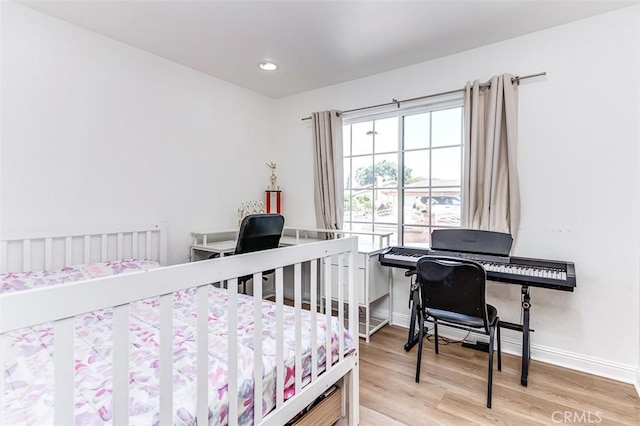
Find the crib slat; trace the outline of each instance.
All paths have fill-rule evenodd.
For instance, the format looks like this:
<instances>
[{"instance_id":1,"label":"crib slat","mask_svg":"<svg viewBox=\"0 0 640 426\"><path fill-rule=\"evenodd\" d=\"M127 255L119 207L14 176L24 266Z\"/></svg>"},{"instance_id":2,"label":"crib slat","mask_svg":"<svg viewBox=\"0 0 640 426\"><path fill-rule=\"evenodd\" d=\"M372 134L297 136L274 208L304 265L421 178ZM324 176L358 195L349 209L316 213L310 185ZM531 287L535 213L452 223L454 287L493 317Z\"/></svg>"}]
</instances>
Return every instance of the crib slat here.
<instances>
[{"instance_id":1,"label":"crib slat","mask_svg":"<svg viewBox=\"0 0 640 426\"><path fill-rule=\"evenodd\" d=\"M8 268L8 245L7 241L4 241L0 242L0 272L4 273L7 272ZM2 420L0 417L0 421Z\"/></svg>"},{"instance_id":2,"label":"crib slat","mask_svg":"<svg viewBox=\"0 0 640 426\"><path fill-rule=\"evenodd\" d=\"M228 410L228 422L229 426L237 426L238 422L238 383L237 370L238 366L237 361L237 333L229 332L228 335L228 399L229 403ZM228 294L228 330L237 330L237 296L238 280L235 278L228 281Z\"/></svg>"},{"instance_id":3,"label":"crib slat","mask_svg":"<svg viewBox=\"0 0 640 426\"><path fill-rule=\"evenodd\" d=\"M173 293L160 296L160 361L160 425L171 425L173 422L173 385L172 381L173 371L173 361L172 357L173 353L172 347L173 335L173 328L172 319L173 315L172 306Z\"/></svg>"},{"instance_id":4,"label":"crib slat","mask_svg":"<svg viewBox=\"0 0 640 426\"><path fill-rule=\"evenodd\" d=\"M197 342L197 424L205 425L209 423L208 418L208 400L209 378L208 363L208 318L209 314L208 295L208 285L198 287L197 294L197 331L196 329Z\"/></svg>"},{"instance_id":5,"label":"crib slat","mask_svg":"<svg viewBox=\"0 0 640 426\"><path fill-rule=\"evenodd\" d=\"M338 270L340 271L338 275L338 327L339 327L337 331L338 335L338 347L339 361L342 361L344 357L344 333L341 332L342 327L344 327L344 286L345 282L344 280L345 276L344 272L346 272L344 268L343 259L344 261L344 255L338 255Z\"/></svg>"},{"instance_id":6,"label":"crib slat","mask_svg":"<svg viewBox=\"0 0 640 426\"><path fill-rule=\"evenodd\" d=\"M316 380L318 373L318 364L317 331L317 271L318 273L317 262L315 259L310 262L310 300L311 330L311 378L312 382Z\"/></svg>"},{"instance_id":7,"label":"crib slat","mask_svg":"<svg viewBox=\"0 0 640 426\"><path fill-rule=\"evenodd\" d=\"M301 264L297 262L294 266L294 299L295 321L295 391L297 395L302 389L302 339L301 332L302 328L301 323L302 299L301 268Z\"/></svg>"},{"instance_id":8,"label":"crib slat","mask_svg":"<svg viewBox=\"0 0 640 426\"><path fill-rule=\"evenodd\" d=\"M108 261L108 235L106 234L102 234L101 237L101 248L100 252L101 258L101 262L105 262Z\"/></svg>"},{"instance_id":9,"label":"crib slat","mask_svg":"<svg viewBox=\"0 0 640 426\"><path fill-rule=\"evenodd\" d=\"M74 424L74 318L72 317L56 321L54 327L54 421L53 423L57 425L69 425Z\"/></svg>"},{"instance_id":10,"label":"crib slat","mask_svg":"<svg viewBox=\"0 0 640 426\"><path fill-rule=\"evenodd\" d=\"M326 324L325 347L325 373L329 371L332 363L332 349L331 344L332 326L331 318L332 310L332 305L331 260L331 256L324 259L325 272L324 277L325 299L325 320Z\"/></svg>"},{"instance_id":11,"label":"crib slat","mask_svg":"<svg viewBox=\"0 0 640 426\"><path fill-rule=\"evenodd\" d=\"M53 242L52 238L46 238L45 241L45 254L44 252L45 260L45 270L49 271L53 270Z\"/></svg>"},{"instance_id":12,"label":"crib slat","mask_svg":"<svg viewBox=\"0 0 640 426\"><path fill-rule=\"evenodd\" d=\"M351 250L349 254L348 275L348 298L354 303L349 303L349 330L354 339L354 344L356 353L358 352L359 316L358 318L359 308L357 302L357 298L355 286L355 276L356 270L355 261L358 248L357 240L353 240ZM349 426L355 426L359 424L359 368L354 368L347 376L347 383L349 406ZM345 414L344 404L342 414Z\"/></svg>"},{"instance_id":13,"label":"crib slat","mask_svg":"<svg viewBox=\"0 0 640 426\"><path fill-rule=\"evenodd\" d=\"M283 327L277 327L276 334L276 407L279 408L284 403L284 382L286 371L284 364L283 344L284 338L284 334ZM283 269L278 267L275 271L276 311L276 324L282 324L283 322L284 288Z\"/></svg>"},{"instance_id":14,"label":"crib slat","mask_svg":"<svg viewBox=\"0 0 640 426\"><path fill-rule=\"evenodd\" d=\"M129 425L129 304L113 307L113 412L113 420L115 425Z\"/></svg>"},{"instance_id":15,"label":"crib slat","mask_svg":"<svg viewBox=\"0 0 640 426\"><path fill-rule=\"evenodd\" d=\"M146 248L145 246L146 253L145 258L147 259L151 259L152 257L151 248L152 250L151 243L152 231L147 231L146 234Z\"/></svg>"},{"instance_id":16,"label":"crib slat","mask_svg":"<svg viewBox=\"0 0 640 426\"><path fill-rule=\"evenodd\" d=\"M262 278L262 273L255 273L253 276L253 292L254 314L254 370L253 374L254 380L254 424L259 424L262 420L262 393L263 387L262 364L263 366L262 357L262 295L263 291Z\"/></svg>"},{"instance_id":17,"label":"crib slat","mask_svg":"<svg viewBox=\"0 0 640 426\"><path fill-rule=\"evenodd\" d=\"M155 236L157 235L159 247L167 247L167 237L164 223L156 226ZM164 266L167 265L167 254L166 250L159 250L157 256L159 263ZM149 257L151 259L151 251ZM151 241L151 239L148 240Z\"/></svg>"},{"instance_id":18,"label":"crib slat","mask_svg":"<svg viewBox=\"0 0 640 426\"><path fill-rule=\"evenodd\" d=\"M72 261L72 257L73 243L72 237L66 237L65 240L65 261L64 266L68 266L71 265Z\"/></svg>"},{"instance_id":19,"label":"crib slat","mask_svg":"<svg viewBox=\"0 0 640 426\"><path fill-rule=\"evenodd\" d=\"M83 263L86 264L90 263L91 255L91 238L89 235L85 235L84 238L84 258Z\"/></svg>"},{"instance_id":20,"label":"crib slat","mask_svg":"<svg viewBox=\"0 0 640 426\"><path fill-rule=\"evenodd\" d=\"M139 258L138 249L138 232L133 232L132 235L132 258Z\"/></svg>"},{"instance_id":21,"label":"crib slat","mask_svg":"<svg viewBox=\"0 0 640 426\"><path fill-rule=\"evenodd\" d=\"M123 233L118 233L117 236L117 255L116 259L120 260L124 259L123 250Z\"/></svg>"},{"instance_id":22,"label":"crib slat","mask_svg":"<svg viewBox=\"0 0 640 426\"><path fill-rule=\"evenodd\" d=\"M31 240L24 240L23 243L23 267L22 271L30 271L31 269Z\"/></svg>"}]
</instances>

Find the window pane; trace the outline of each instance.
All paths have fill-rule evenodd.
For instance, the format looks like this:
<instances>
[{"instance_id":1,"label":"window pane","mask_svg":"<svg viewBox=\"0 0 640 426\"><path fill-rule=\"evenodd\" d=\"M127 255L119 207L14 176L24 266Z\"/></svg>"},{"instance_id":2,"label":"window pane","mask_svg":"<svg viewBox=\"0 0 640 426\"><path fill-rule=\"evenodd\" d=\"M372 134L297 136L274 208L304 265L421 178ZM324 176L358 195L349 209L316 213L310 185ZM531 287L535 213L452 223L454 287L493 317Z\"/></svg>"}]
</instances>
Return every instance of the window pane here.
<instances>
[{"instance_id":1,"label":"window pane","mask_svg":"<svg viewBox=\"0 0 640 426\"><path fill-rule=\"evenodd\" d=\"M346 157L348 158L344 158L343 165L343 176L344 182L343 180L344 188L348 189L352 187L351 182L351 157Z\"/></svg>"},{"instance_id":2,"label":"window pane","mask_svg":"<svg viewBox=\"0 0 640 426\"><path fill-rule=\"evenodd\" d=\"M374 181L373 174L373 155L358 157L352 157L352 187L368 187L372 186Z\"/></svg>"},{"instance_id":3,"label":"window pane","mask_svg":"<svg viewBox=\"0 0 640 426\"><path fill-rule=\"evenodd\" d=\"M375 212L374 217L376 222L397 222L397 212L398 194L397 190L384 189L375 191Z\"/></svg>"},{"instance_id":4,"label":"window pane","mask_svg":"<svg viewBox=\"0 0 640 426\"><path fill-rule=\"evenodd\" d=\"M419 227L405 226L403 229L403 244L416 247L429 247L430 242L430 228L424 227Z\"/></svg>"},{"instance_id":5,"label":"window pane","mask_svg":"<svg viewBox=\"0 0 640 426\"><path fill-rule=\"evenodd\" d=\"M432 209L433 213L432 220L432 225L441 226L447 226L460 227L461 208L461 192L460 188L438 188L432 190L432 200L433 198Z\"/></svg>"},{"instance_id":6,"label":"window pane","mask_svg":"<svg viewBox=\"0 0 640 426\"><path fill-rule=\"evenodd\" d=\"M374 172L375 178L375 185L379 187L382 186L396 186L398 181L398 166L397 161L398 157L397 154L389 154L385 155L376 155L375 158Z\"/></svg>"},{"instance_id":7,"label":"window pane","mask_svg":"<svg viewBox=\"0 0 640 426\"><path fill-rule=\"evenodd\" d=\"M432 149L432 186L461 186L461 165L462 161L461 152L461 147L454 147L450 148Z\"/></svg>"},{"instance_id":8,"label":"window pane","mask_svg":"<svg viewBox=\"0 0 640 426\"><path fill-rule=\"evenodd\" d=\"M430 150L421 150L419 151L413 151L405 152L403 157L404 163L404 172L405 186L429 186L429 160Z\"/></svg>"},{"instance_id":9,"label":"window pane","mask_svg":"<svg viewBox=\"0 0 640 426\"><path fill-rule=\"evenodd\" d=\"M350 146L351 148L351 134L350 136L351 126L349 125L344 125L343 128L343 156L349 156L351 151Z\"/></svg>"},{"instance_id":10,"label":"window pane","mask_svg":"<svg viewBox=\"0 0 640 426\"><path fill-rule=\"evenodd\" d=\"M352 204L350 196L351 197L350 191L346 190L345 192L344 190L344 221L350 221L350 214Z\"/></svg>"},{"instance_id":11,"label":"window pane","mask_svg":"<svg viewBox=\"0 0 640 426\"><path fill-rule=\"evenodd\" d=\"M432 146L435 147L439 146L460 145L462 144L462 108L456 108L432 112Z\"/></svg>"},{"instance_id":12,"label":"window pane","mask_svg":"<svg viewBox=\"0 0 640 426\"><path fill-rule=\"evenodd\" d=\"M353 191L353 195L351 199L351 205L352 217L354 221L372 221L373 205L373 191L369 190L362 190L360 191Z\"/></svg>"},{"instance_id":13,"label":"window pane","mask_svg":"<svg viewBox=\"0 0 640 426\"><path fill-rule=\"evenodd\" d=\"M413 115L404 117L404 149L429 148L430 120L430 114L428 113Z\"/></svg>"},{"instance_id":14,"label":"window pane","mask_svg":"<svg viewBox=\"0 0 640 426\"><path fill-rule=\"evenodd\" d=\"M369 223L352 223L351 229L352 231L367 232L373 232L373 224Z\"/></svg>"},{"instance_id":15,"label":"window pane","mask_svg":"<svg viewBox=\"0 0 640 426\"><path fill-rule=\"evenodd\" d=\"M373 152L373 124L372 120L367 122L353 124L351 136L352 140L352 155L369 154Z\"/></svg>"},{"instance_id":16,"label":"window pane","mask_svg":"<svg viewBox=\"0 0 640 426\"><path fill-rule=\"evenodd\" d=\"M411 191L405 190L404 203L404 224L418 224L428 226L430 222L430 215L432 211L431 204L432 203L428 189L418 191L412 190Z\"/></svg>"},{"instance_id":17,"label":"window pane","mask_svg":"<svg viewBox=\"0 0 640 426\"><path fill-rule=\"evenodd\" d=\"M374 140L375 152L377 153L398 151L398 117L392 117L387 119L377 120L374 125L375 129Z\"/></svg>"}]
</instances>

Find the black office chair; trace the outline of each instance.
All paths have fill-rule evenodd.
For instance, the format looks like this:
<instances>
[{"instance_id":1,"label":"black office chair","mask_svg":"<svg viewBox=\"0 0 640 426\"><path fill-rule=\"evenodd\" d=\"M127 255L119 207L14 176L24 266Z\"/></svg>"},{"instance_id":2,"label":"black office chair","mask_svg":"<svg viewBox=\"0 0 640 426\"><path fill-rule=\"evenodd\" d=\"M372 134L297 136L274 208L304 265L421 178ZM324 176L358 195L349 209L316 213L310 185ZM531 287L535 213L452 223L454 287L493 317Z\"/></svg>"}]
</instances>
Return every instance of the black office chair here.
<instances>
[{"instance_id":1,"label":"black office chair","mask_svg":"<svg viewBox=\"0 0 640 426\"><path fill-rule=\"evenodd\" d=\"M428 256L424 256L418 260L416 267L418 285L420 289L421 299L419 331L418 354L416 372L416 382L419 382L424 331L424 323L428 318L432 318L434 326L435 352L438 353L438 324L441 324L489 336L487 407L491 409L492 393L494 338L497 333L498 363L498 370L501 371L501 350L500 327L499 319L496 308L486 303L486 295L485 291L486 275L484 268L477 262L464 259Z\"/></svg>"},{"instance_id":2,"label":"black office chair","mask_svg":"<svg viewBox=\"0 0 640 426\"><path fill-rule=\"evenodd\" d=\"M239 231L237 242L234 254L241 254L270 249L277 248L283 231L284 223L284 216L277 214L256 214L246 216L242 221ZM249 275L238 278L238 283L242 285L242 292L246 295L246 282L252 279L254 275ZM263 271L263 279L266 279L265 275L275 272L273 270Z\"/></svg>"}]
</instances>

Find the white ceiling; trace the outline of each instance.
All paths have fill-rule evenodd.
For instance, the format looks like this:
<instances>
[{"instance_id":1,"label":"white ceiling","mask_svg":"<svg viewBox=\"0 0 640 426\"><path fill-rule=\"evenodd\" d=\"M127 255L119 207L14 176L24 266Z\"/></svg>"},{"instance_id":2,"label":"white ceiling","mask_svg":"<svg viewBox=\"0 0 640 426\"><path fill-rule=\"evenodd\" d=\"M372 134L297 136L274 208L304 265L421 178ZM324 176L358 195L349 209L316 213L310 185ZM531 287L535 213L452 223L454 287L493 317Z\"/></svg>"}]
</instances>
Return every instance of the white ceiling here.
<instances>
[{"instance_id":1,"label":"white ceiling","mask_svg":"<svg viewBox=\"0 0 640 426\"><path fill-rule=\"evenodd\" d=\"M398 1L239 1L144 0L134 1L58 0L38 1L17 1L32 8L221 79L274 98L282 97L383 72L500 41L638 3L634 1L514 1ZM259 70L257 64L267 58L281 65L277 71L269 73Z\"/></svg>"}]
</instances>

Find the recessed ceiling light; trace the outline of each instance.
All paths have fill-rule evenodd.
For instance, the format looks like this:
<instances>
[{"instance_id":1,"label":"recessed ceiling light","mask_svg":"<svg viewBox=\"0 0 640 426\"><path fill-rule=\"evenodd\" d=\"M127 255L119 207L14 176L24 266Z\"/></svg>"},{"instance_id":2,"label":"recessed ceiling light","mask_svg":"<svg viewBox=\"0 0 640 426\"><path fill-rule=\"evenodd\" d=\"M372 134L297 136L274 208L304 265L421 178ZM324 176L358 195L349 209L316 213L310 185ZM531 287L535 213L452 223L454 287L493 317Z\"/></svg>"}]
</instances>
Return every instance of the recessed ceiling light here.
<instances>
[{"instance_id":1,"label":"recessed ceiling light","mask_svg":"<svg viewBox=\"0 0 640 426\"><path fill-rule=\"evenodd\" d=\"M259 64L260 69L267 71L273 71L277 69L278 67L278 65L272 62L266 61L263 62Z\"/></svg>"}]
</instances>

